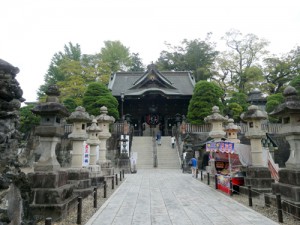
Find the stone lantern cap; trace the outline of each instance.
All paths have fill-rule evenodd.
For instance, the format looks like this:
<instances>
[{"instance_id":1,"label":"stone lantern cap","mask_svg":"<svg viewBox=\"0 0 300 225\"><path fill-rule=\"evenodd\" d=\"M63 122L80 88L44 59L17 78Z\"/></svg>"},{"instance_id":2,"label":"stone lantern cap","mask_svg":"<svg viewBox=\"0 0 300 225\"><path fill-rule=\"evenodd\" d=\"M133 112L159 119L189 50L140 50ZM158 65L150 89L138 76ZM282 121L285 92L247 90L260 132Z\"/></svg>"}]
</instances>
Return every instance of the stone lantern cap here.
<instances>
[{"instance_id":1,"label":"stone lantern cap","mask_svg":"<svg viewBox=\"0 0 300 225\"><path fill-rule=\"evenodd\" d=\"M234 130L238 131L241 130L241 127L235 124L234 125L234 121L231 117L229 120L228 118L228 123L225 127L225 130Z\"/></svg>"},{"instance_id":2,"label":"stone lantern cap","mask_svg":"<svg viewBox=\"0 0 300 225\"><path fill-rule=\"evenodd\" d=\"M242 116L240 116L242 120L246 121L257 120L263 120L268 118L268 116L266 112L259 110L258 106L254 105L252 105L248 107L248 111L245 112L240 115Z\"/></svg>"},{"instance_id":3,"label":"stone lantern cap","mask_svg":"<svg viewBox=\"0 0 300 225\"><path fill-rule=\"evenodd\" d=\"M285 98L285 102L276 107L273 112L270 113L270 115L280 116L289 113L300 113L300 100L297 94L297 92L295 88L291 86L287 86L289 87L286 87L283 93L283 94Z\"/></svg>"},{"instance_id":4,"label":"stone lantern cap","mask_svg":"<svg viewBox=\"0 0 300 225\"><path fill-rule=\"evenodd\" d=\"M229 119L228 118L223 116L220 114L219 113L220 111L218 106L214 106L213 108L212 106L212 115L210 115L204 118L204 121L207 122L214 122L218 121L221 122L225 122Z\"/></svg>"},{"instance_id":5,"label":"stone lantern cap","mask_svg":"<svg viewBox=\"0 0 300 225\"><path fill-rule=\"evenodd\" d=\"M103 106L100 109L100 113L101 113L97 118L96 116L96 120L101 123L113 123L115 122L115 118L106 114L108 113L107 107Z\"/></svg>"},{"instance_id":6,"label":"stone lantern cap","mask_svg":"<svg viewBox=\"0 0 300 225\"><path fill-rule=\"evenodd\" d=\"M50 85L45 93L49 96L47 96L47 100L45 103L41 103L31 110L33 113L41 116L56 115L63 117L66 117L70 115L70 114L65 106L59 103L57 96L59 96L59 91L57 86L55 85Z\"/></svg>"},{"instance_id":7,"label":"stone lantern cap","mask_svg":"<svg viewBox=\"0 0 300 225\"><path fill-rule=\"evenodd\" d=\"M0 60L0 71L4 71L2 72L7 73L13 75L13 78L15 78L15 75L19 73L19 71L20 71L18 67L15 67L13 66L9 63L1 59Z\"/></svg>"},{"instance_id":8,"label":"stone lantern cap","mask_svg":"<svg viewBox=\"0 0 300 225\"><path fill-rule=\"evenodd\" d=\"M86 129L88 133L96 133L102 131L97 125L97 121L94 117L92 120L92 122L91 126L87 127L87 129Z\"/></svg>"},{"instance_id":9,"label":"stone lantern cap","mask_svg":"<svg viewBox=\"0 0 300 225\"><path fill-rule=\"evenodd\" d=\"M72 114L68 117L68 121L71 122L85 122L87 123L91 121L91 119L89 115L86 111L84 107L80 106L78 106L75 110L75 111L71 113Z\"/></svg>"}]
</instances>

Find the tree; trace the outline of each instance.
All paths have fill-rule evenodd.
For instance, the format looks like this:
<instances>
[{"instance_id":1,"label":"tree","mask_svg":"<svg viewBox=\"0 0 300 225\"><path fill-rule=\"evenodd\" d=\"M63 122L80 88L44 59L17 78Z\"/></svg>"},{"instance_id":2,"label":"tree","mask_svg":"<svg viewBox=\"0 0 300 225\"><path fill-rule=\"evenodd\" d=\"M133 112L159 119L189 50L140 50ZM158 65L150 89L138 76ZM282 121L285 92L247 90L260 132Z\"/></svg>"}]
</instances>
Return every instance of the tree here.
<instances>
[{"instance_id":1,"label":"tree","mask_svg":"<svg viewBox=\"0 0 300 225\"><path fill-rule=\"evenodd\" d=\"M216 67L219 72L213 78L224 88L228 90L242 92L247 93L252 87L257 85L264 80L262 74L260 63L261 57L268 53L265 49L269 42L263 39L259 39L256 35L252 34L248 34L243 37L242 33L236 30L231 30L225 34L225 36L221 39L225 40L228 50L221 53L216 61Z\"/></svg>"},{"instance_id":2,"label":"tree","mask_svg":"<svg viewBox=\"0 0 300 225\"><path fill-rule=\"evenodd\" d=\"M212 113L212 107L217 105L222 113L223 107L223 105L221 99L224 95L224 91L216 84L212 82L202 81L200 81L195 84L194 92L189 104L187 118L190 123L195 124L203 124L204 122L204 118Z\"/></svg>"},{"instance_id":3,"label":"tree","mask_svg":"<svg viewBox=\"0 0 300 225\"><path fill-rule=\"evenodd\" d=\"M215 49L215 44L210 41L211 34L209 33L204 41L200 39L189 40L185 39L181 42L181 46L171 46L170 44L166 44L169 50L169 51L164 50L160 53L160 57L156 63L160 70L183 71L191 71L194 76L196 81L209 79L213 75L212 66L216 57L218 53Z\"/></svg>"},{"instance_id":4,"label":"tree","mask_svg":"<svg viewBox=\"0 0 300 225\"><path fill-rule=\"evenodd\" d=\"M270 57L265 59L264 62L265 65L264 70L264 75L267 83L265 84L266 88L270 94L274 94L282 92L289 82L295 78L300 74L300 47L298 46L297 48L291 51L286 55L281 56L280 58L278 57Z\"/></svg>"},{"instance_id":5,"label":"tree","mask_svg":"<svg viewBox=\"0 0 300 225\"><path fill-rule=\"evenodd\" d=\"M37 93L38 97L40 98L45 95L44 94L50 84L55 84L60 81L64 81L65 80L65 76L64 71L60 69L60 65L61 66L68 61L80 61L81 51L79 44L73 45L70 41L68 44L64 46L64 52L61 52L55 53L52 59L47 72L44 78L45 84L41 85Z\"/></svg>"},{"instance_id":6,"label":"tree","mask_svg":"<svg viewBox=\"0 0 300 225\"><path fill-rule=\"evenodd\" d=\"M234 92L236 93L232 93L232 94L225 102L225 106L224 113L229 116L229 117L234 119L235 122L239 122L241 120L240 117L241 113L245 111L247 111L249 104L247 101L248 96L246 94L239 92Z\"/></svg>"},{"instance_id":7,"label":"tree","mask_svg":"<svg viewBox=\"0 0 300 225\"><path fill-rule=\"evenodd\" d=\"M108 89L105 85L97 82L92 82L94 83L90 83L83 97L83 106L90 115L92 115L96 116L100 114L100 108L105 105L108 109L108 114L116 119L119 119L118 104L118 102L116 98L112 96L111 92Z\"/></svg>"},{"instance_id":8,"label":"tree","mask_svg":"<svg viewBox=\"0 0 300 225\"><path fill-rule=\"evenodd\" d=\"M132 65L130 66L129 71L143 71L145 70L145 66L144 68L141 58L139 57L139 53L132 53L131 57L132 61Z\"/></svg>"},{"instance_id":9,"label":"tree","mask_svg":"<svg viewBox=\"0 0 300 225\"><path fill-rule=\"evenodd\" d=\"M29 105L21 107L19 111L20 113L20 127L19 129L21 133L25 134L26 137L28 133L29 132L34 128L32 127L34 127L40 124L40 116L33 114L31 110L36 106L32 104L29 104Z\"/></svg>"},{"instance_id":10,"label":"tree","mask_svg":"<svg viewBox=\"0 0 300 225\"><path fill-rule=\"evenodd\" d=\"M266 112L270 113L279 105L284 102L284 97L282 93L276 93L278 94L274 94L267 97L266 110ZM269 114L269 118L268 118L270 122L278 122L278 118L276 117L274 117L270 115Z\"/></svg>"},{"instance_id":11,"label":"tree","mask_svg":"<svg viewBox=\"0 0 300 225\"><path fill-rule=\"evenodd\" d=\"M129 48L125 47L120 41L106 41L104 42L105 46L101 50L100 55L102 62L107 63L111 69L113 73L121 71L126 71L129 69L132 64L132 60L130 56L130 53Z\"/></svg>"}]
</instances>

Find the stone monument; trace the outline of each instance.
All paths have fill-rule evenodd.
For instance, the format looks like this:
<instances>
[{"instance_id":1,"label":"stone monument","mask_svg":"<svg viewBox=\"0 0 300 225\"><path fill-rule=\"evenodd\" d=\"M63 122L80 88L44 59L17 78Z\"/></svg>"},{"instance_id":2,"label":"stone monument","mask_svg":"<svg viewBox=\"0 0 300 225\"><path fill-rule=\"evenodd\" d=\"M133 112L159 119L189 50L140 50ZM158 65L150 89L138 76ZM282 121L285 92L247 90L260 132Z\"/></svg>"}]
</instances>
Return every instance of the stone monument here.
<instances>
[{"instance_id":1,"label":"stone monument","mask_svg":"<svg viewBox=\"0 0 300 225\"><path fill-rule=\"evenodd\" d=\"M89 154L88 150L88 146L86 142L88 138L87 129L87 123L92 121L89 115L86 111L84 107L78 106L75 111L71 113L67 120L73 124L72 133L67 136L72 142L73 146L72 153L72 157L71 168L68 169L68 178L69 182L75 185L75 189L74 192L83 197L85 197L92 192L91 185L91 181L89 177L89 170L85 167L89 165L89 157L84 157Z\"/></svg>"},{"instance_id":2,"label":"stone monument","mask_svg":"<svg viewBox=\"0 0 300 225\"><path fill-rule=\"evenodd\" d=\"M97 156L99 156L99 144L100 146L99 134L101 130L98 126L97 123L97 121L94 117L92 120L92 125L87 128L88 138L87 142L90 146L90 162L88 168L90 172L90 177L92 181L92 185L94 186L98 186L99 182L100 184L102 180L101 175L101 169L100 165L97 165Z\"/></svg>"},{"instance_id":3,"label":"stone monument","mask_svg":"<svg viewBox=\"0 0 300 225\"><path fill-rule=\"evenodd\" d=\"M111 161L106 159L106 155L107 147L106 148L107 139L111 137L111 133L109 131L109 125L115 121L114 117L107 115L108 112L107 107L103 106L100 109L100 113L101 113L96 119L98 123L99 128L102 130L99 134L99 140L101 141L99 149L99 158L98 163L101 167L101 168L103 175L110 175L114 174L113 168L111 166Z\"/></svg>"},{"instance_id":4,"label":"stone monument","mask_svg":"<svg viewBox=\"0 0 300 225\"><path fill-rule=\"evenodd\" d=\"M211 124L212 125L212 129L209 133L209 137L213 138L214 141L220 141L225 137L226 133L224 130L223 125L224 122L227 122L228 118L223 116L220 114L219 113L220 111L218 106L214 106L213 108L212 106L212 114L206 117L205 117L204 121ZM206 167L206 168L211 174L215 174L216 172L215 165L216 164L212 156L211 159L209 162L209 166Z\"/></svg>"},{"instance_id":5,"label":"stone monument","mask_svg":"<svg viewBox=\"0 0 300 225\"><path fill-rule=\"evenodd\" d=\"M29 173L28 176L35 196L30 206L31 212L35 215L39 215L45 217L51 217L55 220L67 215L70 209L74 207L77 199L73 192L74 185L68 182L68 173L62 170L57 160L56 152L60 147L61 138L64 133L64 124L62 124L63 118L69 115L69 113L63 105L59 103L58 97L59 95L59 91L56 85L50 85L46 91L47 97L46 102L38 104L32 111L34 113L41 116L41 120L40 124L36 129L36 135L40 137L40 143L37 150L41 153L41 157L34 166L34 173Z\"/></svg>"},{"instance_id":6,"label":"stone monument","mask_svg":"<svg viewBox=\"0 0 300 225\"><path fill-rule=\"evenodd\" d=\"M273 198L273 204L275 204L275 194L280 194L283 201L282 206L283 210L293 215L299 219L300 217L300 118L300 100L296 90L294 87L288 86L284 91L285 102L278 106L270 115L279 116L277 117L281 118L282 126L281 130L279 130L279 134L284 135L290 146L290 155L285 168L279 170L279 182L272 184L272 192L273 196L271 195L266 196L266 201L271 202Z\"/></svg>"},{"instance_id":7,"label":"stone monument","mask_svg":"<svg viewBox=\"0 0 300 225\"><path fill-rule=\"evenodd\" d=\"M270 192L271 188L271 184L275 181L271 178L271 174L263 159L262 145L261 141L263 137L267 134L261 129L261 125L262 121L268 118L267 113L263 111L259 110L258 106L252 105L249 106L247 111L241 114L241 119L247 122L248 130L245 134L246 138L250 139L251 149L252 166L248 167L246 171L247 175L245 178L245 186L250 185L255 192L256 193Z\"/></svg>"},{"instance_id":8,"label":"stone monument","mask_svg":"<svg viewBox=\"0 0 300 225\"><path fill-rule=\"evenodd\" d=\"M234 121L231 117L229 120L228 118L228 123L225 127L225 129L224 129L227 135L227 141L238 144L239 142L240 144L240 140L237 137L237 133L241 130L240 126L239 126L235 124L234 125Z\"/></svg>"}]
</instances>

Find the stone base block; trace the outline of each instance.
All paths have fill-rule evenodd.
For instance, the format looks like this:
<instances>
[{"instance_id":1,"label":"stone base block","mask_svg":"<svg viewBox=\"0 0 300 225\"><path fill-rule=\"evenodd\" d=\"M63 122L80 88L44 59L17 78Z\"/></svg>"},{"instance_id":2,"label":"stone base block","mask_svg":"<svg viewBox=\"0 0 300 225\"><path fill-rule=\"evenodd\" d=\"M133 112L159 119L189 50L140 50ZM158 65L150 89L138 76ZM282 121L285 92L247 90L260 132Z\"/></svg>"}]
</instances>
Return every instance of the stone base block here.
<instances>
[{"instance_id":1,"label":"stone base block","mask_svg":"<svg viewBox=\"0 0 300 225\"><path fill-rule=\"evenodd\" d=\"M253 188L260 188L264 189L267 188L271 189L272 185L273 182L274 184L274 180L271 178L252 178L246 177L244 178L245 184L245 186L251 186Z\"/></svg>"},{"instance_id":2,"label":"stone base block","mask_svg":"<svg viewBox=\"0 0 300 225\"><path fill-rule=\"evenodd\" d=\"M40 172L28 173L28 179L32 186L32 188L57 188L66 185L68 180L68 173L65 171L57 171L55 172Z\"/></svg>"},{"instance_id":3,"label":"stone base block","mask_svg":"<svg viewBox=\"0 0 300 225\"><path fill-rule=\"evenodd\" d=\"M43 188L33 189L33 190L35 193L35 197L33 201L33 204L61 204L73 196L73 192L74 186L71 184L67 185L65 185L61 187L57 188Z\"/></svg>"},{"instance_id":4,"label":"stone base block","mask_svg":"<svg viewBox=\"0 0 300 225\"><path fill-rule=\"evenodd\" d=\"M255 188L251 187L252 192L252 196L255 197L259 196L259 195L267 193L271 193L272 191L272 189L270 188ZM240 193L248 196L248 187L246 186L239 186L239 191Z\"/></svg>"},{"instance_id":5,"label":"stone base block","mask_svg":"<svg viewBox=\"0 0 300 225\"><path fill-rule=\"evenodd\" d=\"M68 182L71 184L73 184L75 189L85 189L91 187L91 181L90 179L87 179L83 180L69 180Z\"/></svg>"},{"instance_id":6,"label":"stone base block","mask_svg":"<svg viewBox=\"0 0 300 225\"><path fill-rule=\"evenodd\" d=\"M41 216L39 217L44 218L51 217L53 221L60 221L64 220L71 211L73 211L77 204L77 195L76 197L75 195L70 198L64 201L63 203L59 204L31 204L30 207L32 215Z\"/></svg>"},{"instance_id":7,"label":"stone base block","mask_svg":"<svg viewBox=\"0 0 300 225\"><path fill-rule=\"evenodd\" d=\"M98 176L96 177L92 177L91 180L91 185L95 187L98 187L102 185L104 181L104 176Z\"/></svg>"},{"instance_id":8,"label":"stone base block","mask_svg":"<svg viewBox=\"0 0 300 225\"><path fill-rule=\"evenodd\" d=\"M74 189L74 192L76 195L81 197L84 198L89 197L87 196L92 195L93 191L93 187L89 187L91 188L81 189Z\"/></svg>"},{"instance_id":9,"label":"stone base block","mask_svg":"<svg viewBox=\"0 0 300 225\"><path fill-rule=\"evenodd\" d=\"M246 169L246 175L247 177L256 178L271 178L271 174L268 168L266 167L250 167Z\"/></svg>"},{"instance_id":10,"label":"stone base block","mask_svg":"<svg viewBox=\"0 0 300 225\"><path fill-rule=\"evenodd\" d=\"M82 180L89 179L89 171L85 168L83 169L71 169L67 170L68 176L68 180Z\"/></svg>"},{"instance_id":11,"label":"stone base block","mask_svg":"<svg viewBox=\"0 0 300 225\"><path fill-rule=\"evenodd\" d=\"M283 169L282 168L279 172L279 176L280 178L279 182L281 183L293 185L298 186L300 186L300 170Z\"/></svg>"},{"instance_id":12,"label":"stone base block","mask_svg":"<svg viewBox=\"0 0 300 225\"><path fill-rule=\"evenodd\" d=\"M287 184L280 183L276 183L272 185L272 192L274 195L278 193L279 194L286 199L291 201L300 202L300 186L298 186Z\"/></svg>"},{"instance_id":13,"label":"stone base block","mask_svg":"<svg viewBox=\"0 0 300 225\"><path fill-rule=\"evenodd\" d=\"M105 176L110 175L114 175L114 168L113 167L111 168L102 168L102 175Z\"/></svg>"}]
</instances>

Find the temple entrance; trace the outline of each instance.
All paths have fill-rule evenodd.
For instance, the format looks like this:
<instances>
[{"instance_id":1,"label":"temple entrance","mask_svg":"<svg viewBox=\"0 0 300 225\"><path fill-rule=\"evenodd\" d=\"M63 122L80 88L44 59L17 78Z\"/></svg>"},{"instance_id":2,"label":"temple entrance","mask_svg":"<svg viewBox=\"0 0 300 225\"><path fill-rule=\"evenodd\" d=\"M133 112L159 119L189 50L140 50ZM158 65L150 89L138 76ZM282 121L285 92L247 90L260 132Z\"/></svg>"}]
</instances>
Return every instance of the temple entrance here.
<instances>
[{"instance_id":1,"label":"temple entrance","mask_svg":"<svg viewBox=\"0 0 300 225\"><path fill-rule=\"evenodd\" d=\"M109 87L112 91L113 96L117 98L119 102L119 111L134 129L134 136L147 136L151 135L151 131L156 132L160 131L162 136L172 136L172 127L178 124L187 113L189 102L193 93L195 83L193 77L187 72L161 72L157 70L153 64L148 66L147 72L124 72L116 73L111 77Z\"/></svg>"}]
</instances>

